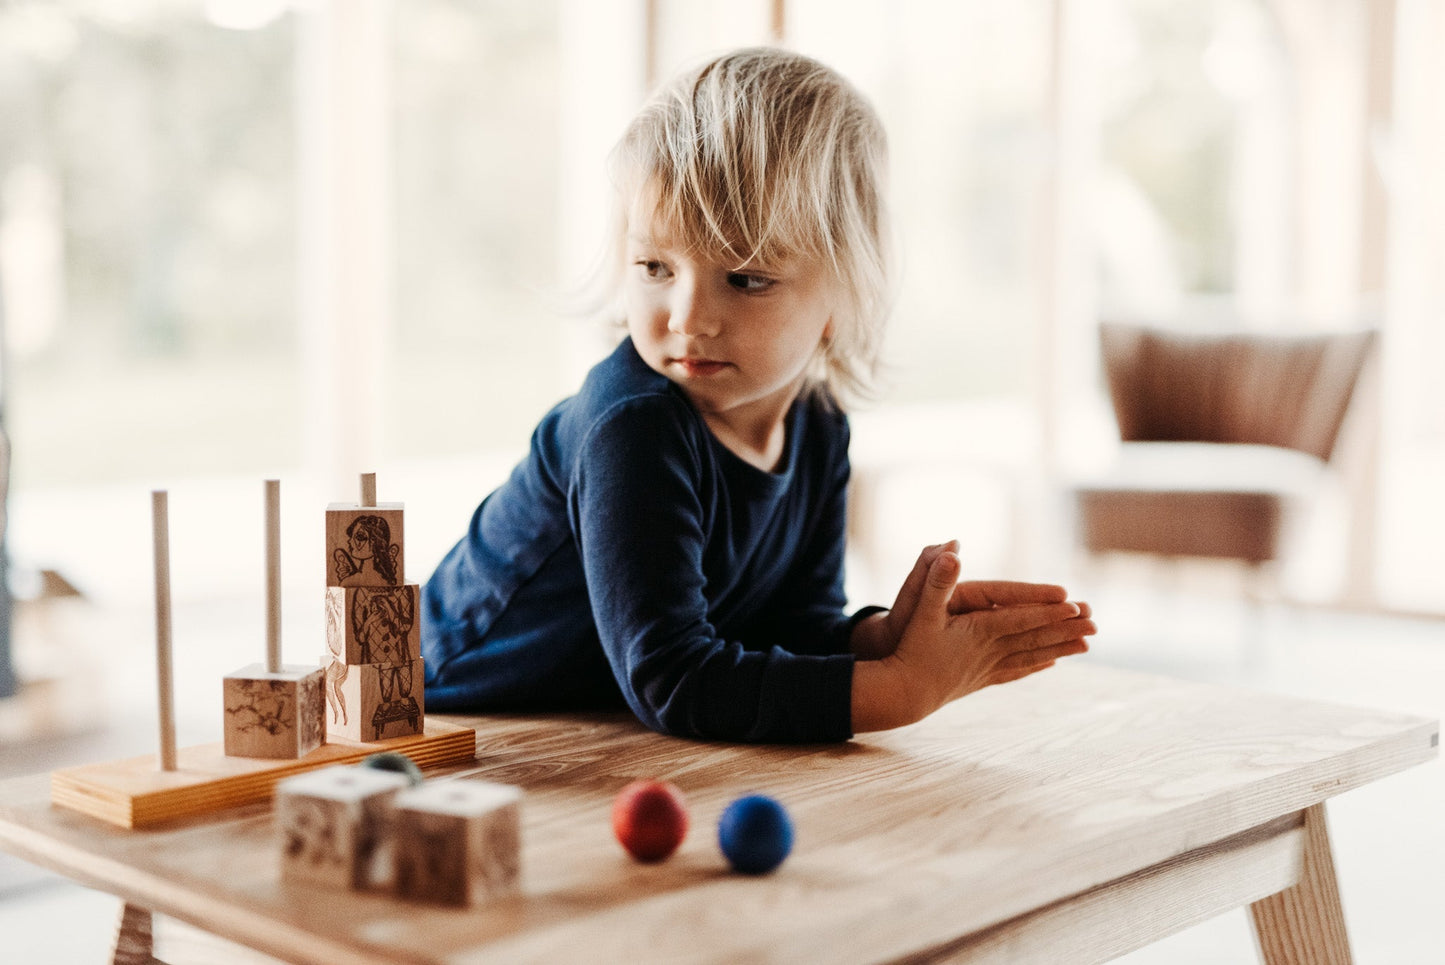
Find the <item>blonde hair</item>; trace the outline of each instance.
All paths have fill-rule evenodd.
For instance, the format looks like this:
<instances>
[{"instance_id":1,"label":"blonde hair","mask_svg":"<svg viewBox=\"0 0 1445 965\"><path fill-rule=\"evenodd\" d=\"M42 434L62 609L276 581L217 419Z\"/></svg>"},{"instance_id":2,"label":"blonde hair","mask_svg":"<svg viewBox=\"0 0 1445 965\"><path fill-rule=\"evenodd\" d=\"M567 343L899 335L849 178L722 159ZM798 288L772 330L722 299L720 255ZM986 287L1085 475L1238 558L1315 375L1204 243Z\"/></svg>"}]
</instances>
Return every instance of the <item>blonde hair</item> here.
<instances>
[{"instance_id":1,"label":"blonde hair","mask_svg":"<svg viewBox=\"0 0 1445 965\"><path fill-rule=\"evenodd\" d=\"M749 48L722 55L682 75L658 92L633 120L611 154L612 179L618 190L613 270L621 278L628 206L645 190L655 202L655 218L687 247L716 253L738 265L764 267L800 256L824 264L843 299L834 315L831 338L825 340L810 372L810 389L824 388L836 399L867 396L878 363L883 325L889 308L887 216L883 194L887 143L880 120L866 99L838 73L810 58L776 48Z\"/></svg>"}]
</instances>

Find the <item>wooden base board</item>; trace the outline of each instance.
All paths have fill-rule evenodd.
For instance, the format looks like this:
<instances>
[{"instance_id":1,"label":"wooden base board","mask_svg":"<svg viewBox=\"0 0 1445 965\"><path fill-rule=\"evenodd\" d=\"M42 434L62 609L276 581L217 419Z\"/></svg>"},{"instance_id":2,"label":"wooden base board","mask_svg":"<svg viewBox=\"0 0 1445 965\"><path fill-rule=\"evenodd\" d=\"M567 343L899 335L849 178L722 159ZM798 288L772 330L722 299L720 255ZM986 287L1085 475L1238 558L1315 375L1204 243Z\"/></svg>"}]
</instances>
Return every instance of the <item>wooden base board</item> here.
<instances>
[{"instance_id":1,"label":"wooden base board","mask_svg":"<svg viewBox=\"0 0 1445 965\"><path fill-rule=\"evenodd\" d=\"M181 818L268 800L278 780L324 766L353 763L380 751L402 751L422 768L469 761L475 759L475 733L474 729L428 718L423 734L366 743L333 736L323 745L300 759L274 760L225 756L222 742L180 749L175 771L160 771L155 755L57 770L51 773L51 803L127 828L138 829Z\"/></svg>"}]
</instances>

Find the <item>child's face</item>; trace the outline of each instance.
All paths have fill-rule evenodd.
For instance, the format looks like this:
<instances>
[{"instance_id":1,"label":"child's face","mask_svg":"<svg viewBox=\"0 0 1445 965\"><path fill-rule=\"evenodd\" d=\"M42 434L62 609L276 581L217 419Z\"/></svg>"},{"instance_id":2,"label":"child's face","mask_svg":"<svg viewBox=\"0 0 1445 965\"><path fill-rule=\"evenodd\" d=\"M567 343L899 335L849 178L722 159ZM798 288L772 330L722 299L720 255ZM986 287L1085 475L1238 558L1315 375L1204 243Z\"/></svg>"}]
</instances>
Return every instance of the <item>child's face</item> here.
<instances>
[{"instance_id":1,"label":"child's face","mask_svg":"<svg viewBox=\"0 0 1445 965\"><path fill-rule=\"evenodd\" d=\"M653 224L646 205L634 204L630 213L623 294L628 329L638 353L649 366L681 387L707 418L781 420L801 388L809 363L831 326L834 289L823 266L801 259L781 265L736 272L736 266L692 250L668 237L661 226Z\"/></svg>"}]
</instances>

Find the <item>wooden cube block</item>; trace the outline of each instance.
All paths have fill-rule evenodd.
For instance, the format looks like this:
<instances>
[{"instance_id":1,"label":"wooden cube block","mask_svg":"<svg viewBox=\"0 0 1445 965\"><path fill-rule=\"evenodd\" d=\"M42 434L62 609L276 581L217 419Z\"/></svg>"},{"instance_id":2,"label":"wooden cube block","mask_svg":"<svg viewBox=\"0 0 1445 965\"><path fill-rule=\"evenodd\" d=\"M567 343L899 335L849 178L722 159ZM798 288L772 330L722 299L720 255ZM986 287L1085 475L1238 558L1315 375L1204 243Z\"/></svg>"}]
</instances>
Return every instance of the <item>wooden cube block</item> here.
<instances>
[{"instance_id":1,"label":"wooden cube block","mask_svg":"<svg viewBox=\"0 0 1445 965\"><path fill-rule=\"evenodd\" d=\"M370 507L334 502L326 509L327 586L398 586L404 583L403 503L383 503Z\"/></svg>"},{"instance_id":2,"label":"wooden cube block","mask_svg":"<svg viewBox=\"0 0 1445 965\"><path fill-rule=\"evenodd\" d=\"M405 774L355 766L334 766L292 777L277 783L274 814L282 843L282 876L337 887L362 888L380 886L389 883L391 866L390 803L397 793L411 785Z\"/></svg>"},{"instance_id":3,"label":"wooden cube block","mask_svg":"<svg viewBox=\"0 0 1445 965\"><path fill-rule=\"evenodd\" d=\"M300 758L324 743L326 733L324 683L324 668L286 664L278 673L269 673L262 664L252 664L223 678L224 727L224 751L227 756L266 758Z\"/></svg>"},{"instance_id":4,"label":"wooden cube block","mask_svg":"<svg viewBox=\"0 0 1445 965\"><path fill-rule=\"evenodd\" d=\"M393 801L395 888L401 897L443 904L464 905L506 893L515 887L520 874L520 789L506 785L474 781L433 782L401 792Z\"/></svg>"},{"instance_id":5,"label":"wooden cube block","mask_svg":"<svg viewBox=\"0 0 1445 965\"><path fill-rule=\"evenodd\" d=\"M395 587L328 587L326 591L326 625L328 649L332 658L347 664L402 664L420 657L420 623L418 617L418 584L410 583Z\"/></svg>"},{"instance_id":6,"label":"wooden cube block","mask_svg":"<svg viewBox=\"0 0 1445 965\"><path fill-rule=\"evenodd\" d=\"M330 707L326 726L330 734L357 741L370 742L422 734L425 716L424 695L424 660L418 658L396 665L374 664L349 665L333 659L326 667L326 700Z\"/></svg>"}]
</instances>

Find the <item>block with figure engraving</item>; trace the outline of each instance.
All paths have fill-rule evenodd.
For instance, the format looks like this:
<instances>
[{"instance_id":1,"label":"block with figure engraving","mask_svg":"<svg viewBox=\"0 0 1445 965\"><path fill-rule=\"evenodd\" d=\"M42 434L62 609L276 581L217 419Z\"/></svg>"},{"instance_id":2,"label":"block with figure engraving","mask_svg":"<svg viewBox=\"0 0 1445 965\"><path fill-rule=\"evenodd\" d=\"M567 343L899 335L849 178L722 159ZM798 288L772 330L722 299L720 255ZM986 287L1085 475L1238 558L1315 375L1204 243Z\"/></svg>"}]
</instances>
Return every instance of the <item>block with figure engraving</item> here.
<instances>
[{"instance_id":1,"label":"block with figure engraving","mask_svg":"<svg viewBox=\"0 0 1445 965\"><path fill-rule=\"evenodd\" d=\"M520 873L520 789L513 786L477 781L456 780L430 783L401 792L393 799L394 887L403 898L449 905L467 905L502 895L516 888Z\"/></svg>"},{"instance_id":2,"label":"block with figure engraving","mask_svg":"<svg viewBox=\"0 0 1445 965\"><path fill-rule=\"evenodd\" d=\"M330 659L349 664L401 664L420 658L420 622L418 618L419 586L413 582L394 587L327 587L326 592L326 631Z\"/></svg>"},{"instance_id":3,"label":"block with figure engraving","mask_svg":"<svg viewBox=\"0 0 1445 965\"><path fill-rule=\"evenodd\" d=\"M326 586L331 587L371 586L376 587L399 586L404 583L404 558L403 503L381 503L371 506L349 503L331 503L326 509Z\"/></svg>"},{"instance_id":4,"label":"block with figure engraving","mask_svg":"<svg viewBox=\"0 0 1445 965\"><path fill-rule=\"evenodd\" d=\"M390 804L400 791L411 786L411 779L405 774L357 766L334 766L292 777L277 783L274 814L281 841L282 876L339 888L364 889L389 885L393 860L391 855Z\"/></svg>"},{"instance_id":5,"label":"block with figure engraving","mask_svg":"<svg viewBox=\"0 0 1445 965\"><path fill-rule=\"evenodd\" d=\"M424 690L424 660L418 658L399 664L348 664L332 658L325 667L327 713L326 726L328 734L356 741L371 742L422 734L425 721Z\"/></svg>"},{"instance_id":6,"label":"block with figure engraving","mask_svg":"<svg viewBox=\"0 0 1445 965\"><path fill-rule=\"evenodd\" d=\"M224 751L227 756L281 759L302 757L324 744L326 732L325 672L321 666L284 665L277 672L268 672L264 664L252 664L223 677L224 728Z\"/></svg>"}]
</instances>

